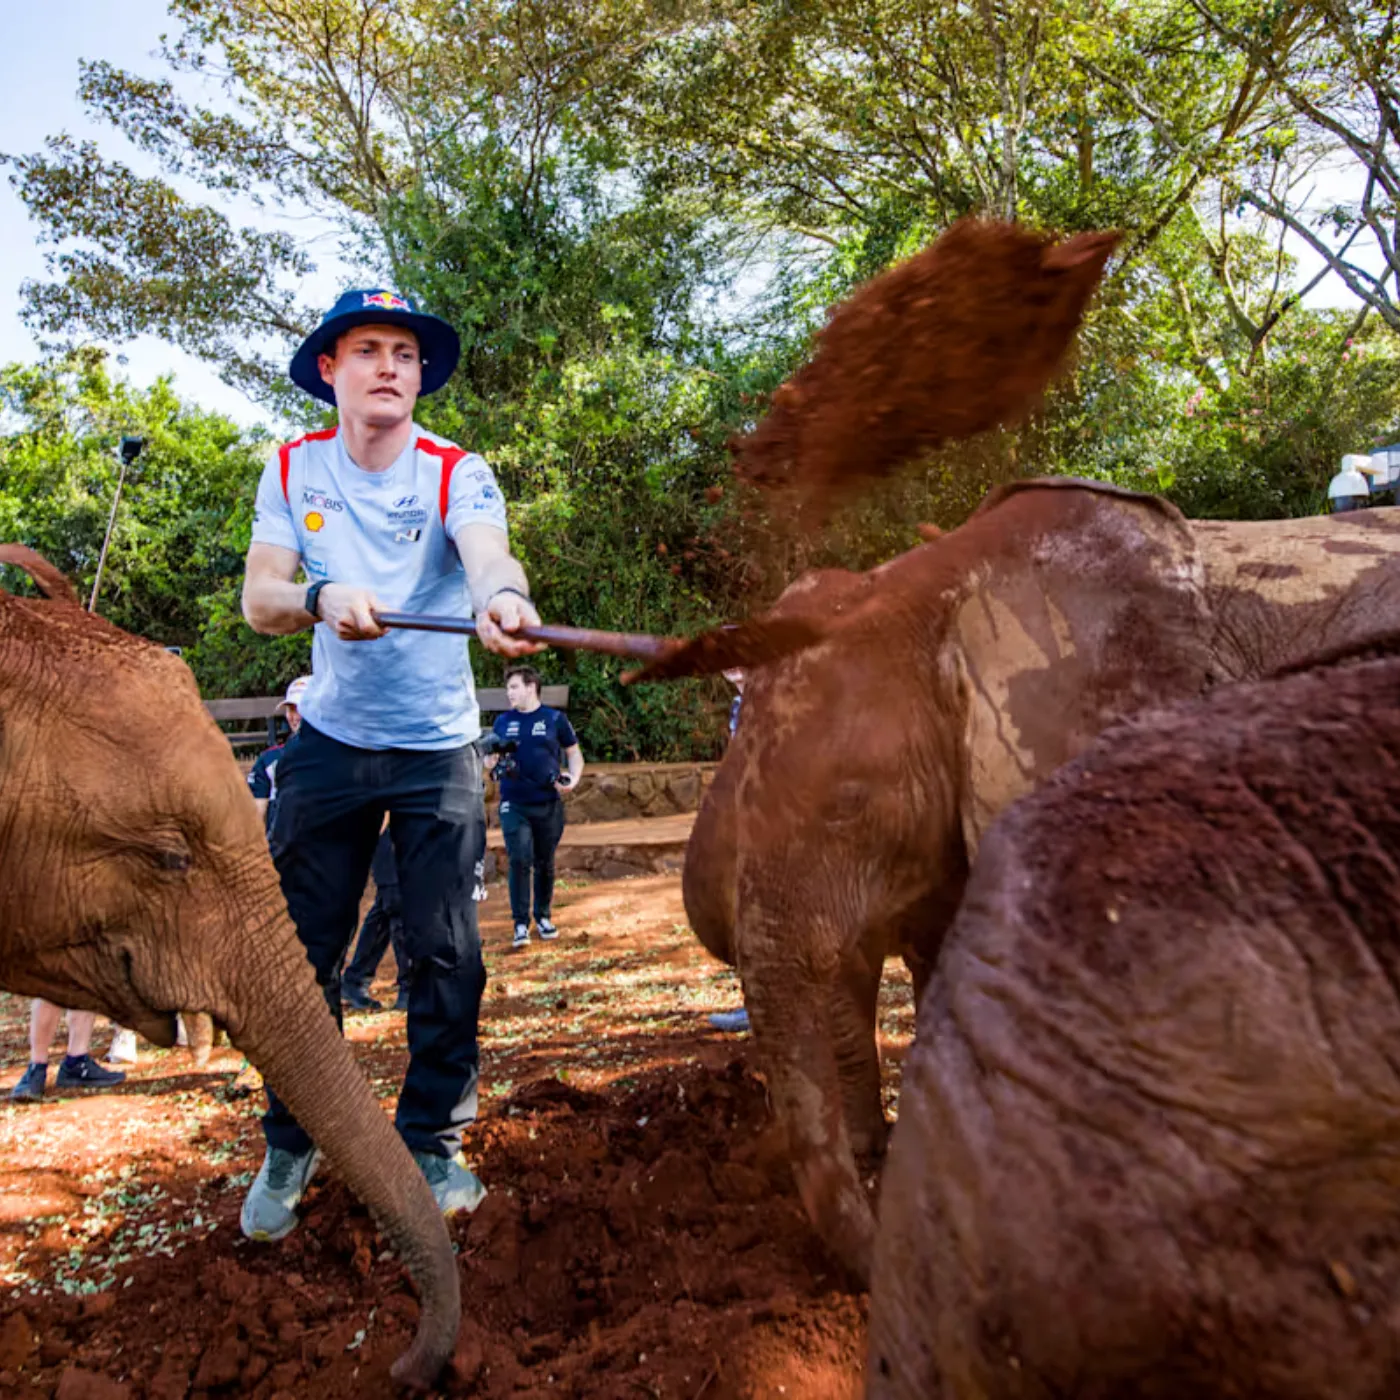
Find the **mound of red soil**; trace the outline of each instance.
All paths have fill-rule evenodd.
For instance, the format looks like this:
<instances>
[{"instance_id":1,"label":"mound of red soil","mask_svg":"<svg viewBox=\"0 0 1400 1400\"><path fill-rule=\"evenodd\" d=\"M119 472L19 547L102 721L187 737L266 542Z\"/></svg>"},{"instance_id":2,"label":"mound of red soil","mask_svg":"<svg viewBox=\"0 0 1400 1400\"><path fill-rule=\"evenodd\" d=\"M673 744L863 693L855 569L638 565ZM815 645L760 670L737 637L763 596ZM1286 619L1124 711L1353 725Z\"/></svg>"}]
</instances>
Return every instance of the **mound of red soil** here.
<instances>
[{"instance_id":1,"label":"mound of red soil","mask_svg":"<svg viewBox=\"0 0 1400 1400\"><path fill-rule=\"evenodd\" d=\"M751 434L732 443L736 474L761 486L791 488L810 516L821 513L838 490L886 475L918 453L1001 425L1010 426L1029 412L1061 365L1119 236L1112 233L1080 233L1061 243L1011 224L968 218L956 223L930 247L865 284L832 310L812 359L776 392L770 412Z\"/></svg>"},{"instance_id":2,"label":"mound of red soil","mask_svg":"<svg viewBox=\"0 0 1400 1400\"><path fill-rule=\"evenodd\" d=\"M628 1092L585 1092L553 1078L526 1083L484 1117L476 1136L479 1172L495 1188L474 1217L454 1223L463 1284L464 1323L445 1393L487 1396L852 1396L864 1331L864 1300L841 1292L792 1192L790 1176L769 1120L764 1087L737 1057L719 1074L700 1066L651 1070ZM152 1256L131 1264L116 1289L84 1299L29 1300L0 1317L0 1394L181 1400L188 1396L319 1397L390 1394L389 1367L412 1335L418 1307L405 1274L383 1248L365 1211L337 1181L312 1187L301 1228L278 1246L250 1246L223 1230L188 1245L173 1262ZM225 1191L230 1226L242 1187Z\"/></svg>"},{"instance_id":3,"label":"mound of red soil","mask_svg":"<svg viewBox=\"0 0 1400 1400\"><path fill-rule=\"evenodd\" d=\"M489 1396L678 1397L682 1400L796 1395L847 1400L857 1393L865 1344L864 1299L845 1292L800 1209L760 1082L749 1070L752 1042L711 1031L705 1013L738 1005L738 979L711 960L685 925L678 875L595 882L568 877L555 890L562 939L514 953L509 908L497 889L480 909L490 981L482 1017L482 1110L465 1149L492 1192L475 1218L457 1223L466 1319L448 1392ZM312 1183L301 1228L279 1245L250 1245L238 1232L238 1209L263 1153L256 1095L235 1051L216 1049L208 1070L194 1071L185 1052L147 1050L117 1091L52 1095L42 1106L10 1106L4 1091L27 1062L28 1000L0 995L0 1322L0 1397L124 1400L391 1396L389 1368L412 1334L418 1304L406 1277L350 1194L332 1178ZM406 1063L406 1023L399 1012L346 1020L350 1044L390 1114ZM912 989L904 970L892 965L880 998L890 1108L913 1027ZM375 994L393 1000L393 959L381 966Z\"/></svg>"}]
</instances>

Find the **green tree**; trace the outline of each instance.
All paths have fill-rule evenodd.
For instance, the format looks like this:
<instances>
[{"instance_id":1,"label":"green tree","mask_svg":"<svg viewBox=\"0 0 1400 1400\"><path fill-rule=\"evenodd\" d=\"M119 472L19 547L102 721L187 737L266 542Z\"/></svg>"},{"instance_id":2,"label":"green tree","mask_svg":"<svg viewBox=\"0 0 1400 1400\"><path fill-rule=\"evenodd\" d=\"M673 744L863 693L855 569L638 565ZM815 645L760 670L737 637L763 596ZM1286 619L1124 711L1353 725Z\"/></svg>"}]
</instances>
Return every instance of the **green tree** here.
<instances>
[{"instance_id":1,"label":"green tree","mask_svg":"<svg viewBox=\"0 0 1400 1400\"><path fill-rule=\"evenodd\" d=\"M50 276L24 289L29 324L60 343L154 332L195 352L260 399L313 419L320 410L290 393L280 367L319 310L300 299L310 253L286 233L237 226L219 201L234 192L329 228L366 281L392 281L461 328L462 368L420 411L425 424L487 454L507 486L514 537L548 616L584 625L677 632L746 613L809 564L868 565L913 542L916 522L959 523L991 483L1032 472L1075 472L1168 491L1195 513L1278 514L1314 509L1336 456L1397 422L1388 384L1395 332L1357 317L1308 314L1282 234L1302 221L1345 265L1357 237L1383 237L1390 198L1388 9L1255 0L932 0L278 0L170 0L175 29L160 78L89 64L82 75L86 105L156 161L149 178L63 137L11 161L11 178L51 245ZM791 539L728 485L726 438L753 425L773 387L801 360L828 304L973 209L1062 229L1119 226L1126 236L1067 373L1030 425L941 451L844 511L819 540ZM590 753L671 757L714 748L721 732L717 689L619 690L614 663L565 657ZM182 596L204 600L190 649L202 676L228 693L265 688L279 652L242 625L235 594L253 475L225 500L229 571L220 581L192 553ZM1312 161L1368 142L1374 155L1366 198L1319 229L1298 180ZM189 75L221 82L218 103L187 101Z\"/></svg>"},{"instance_id":2,"label":"green tree","mask_svg":"<svg viewBox=\"0 0 1400 1400\"><path fill-rule=\"evenodd\" d=\"M80 94L91 117L109 123L158 163L163 175L143 179L120 161L102 159L94 145L55 136L41 153L10 154L11 180L50 244L50 278L24 287L26 319L40 335L66 343L85 335L121 340L149 331L210 361L228 381L285 410L300 408L281 375L288 351L318 318L299 298L299 285L314 262L288 233L235 224L218 202L221 194L249 194L271 211L321 219L375 276L400 274L394 248L404 229L403 202L436 209L447 224L462 206L452 178L463 170L460 148L504 146L524 168L526 195L533 197L559 142L569 134L571 106L602 64L623 64L642 3L618 0L587 6L568 0L529 0L463 5L451 0L169 0L179 30L160 50L170 76L152 79L97 61L83 64ZM189 75L220 80L220 103L191 103L181 95L180 80ZM209 191L207 202L181 192L192 185Z\"/></svg>"},{"instance_id":3,"label":"green tree","mask_svg":"<svg viewBox=\"0 0 1400 1400\"><path fill-rule=\"evenodd\" d=\"M1268 79L1279 116L1278 163L1287 172L1241 164L1229 190L1238 202L1285 226L1322 258L1325 274L1337 277L1364 306L1378 313L1392 330L1400 330L1400 246L1396 237L1396 217L1400 202L1400 47L1397 43L1398 5L1389 0L1189 0L1215 37ZM1307 197L1318 175L1345 167L1357 174L1355 193L1318 204Z\"/></svg>"},{"instance_id":4,"label":"green tree","mask_svg":"<svg viewBox=\"0 0 1400 1400\"><path fill-rule=\"evenodd\" d=\"M162 644L181 646L205 694L265 693L304 669L307 647L304 637L256 645L237 611L242 565L250 534L253 496L268 444L259 433L247 433L226 418L181 403L165 380L142 392L111 376L101 353L88 351L36 365L11 365L0 370L0 398L5 420L0 442L0 539L28 543L75 581L85 602L91 587L120 470L115 448L123 434L142 436L146 446L127 478L107 560L97 610L121 627ZM10 569L6 587L22 587L22 576Z\"/></svg>"}]
</instances>

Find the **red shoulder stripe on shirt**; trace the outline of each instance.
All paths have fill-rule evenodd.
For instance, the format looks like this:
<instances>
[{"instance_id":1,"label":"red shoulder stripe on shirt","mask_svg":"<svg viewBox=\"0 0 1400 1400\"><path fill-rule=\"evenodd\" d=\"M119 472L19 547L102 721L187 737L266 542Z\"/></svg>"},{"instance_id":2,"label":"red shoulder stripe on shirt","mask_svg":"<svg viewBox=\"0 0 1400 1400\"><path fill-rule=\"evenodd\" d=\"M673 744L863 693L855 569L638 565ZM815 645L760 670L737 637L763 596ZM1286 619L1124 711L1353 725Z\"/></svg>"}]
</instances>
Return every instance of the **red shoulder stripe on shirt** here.
<instances>
[{"instance_id":1,"label":"red shoulder stripe on shirt","mask_svg":"<svg viewBox=\"0 0 1400 1400\"><path fill-rule=\"evenodd\" d=\"M279 451L280 477L284 498L290 505L289 490L290 455L292 450L307 442L329 440L335 437L339 429L331 428L306 434L292 442L281 445Z\"/></svg>"},{"instance_id":2,"label":"red shoulder stripe on shirt","mask_svg":"<svg viewBox=\"0 0 1400 1400\"><path fill-rule=\"evenodd\" d=\"M439 457L442 463L440 481L439 500L440 518L445 528L448 511L451 475L456 465L467 454L464 450L454 446L436 443L425 437L420 437L415 443L416 449Z\"/></svg>"}]
</instances>

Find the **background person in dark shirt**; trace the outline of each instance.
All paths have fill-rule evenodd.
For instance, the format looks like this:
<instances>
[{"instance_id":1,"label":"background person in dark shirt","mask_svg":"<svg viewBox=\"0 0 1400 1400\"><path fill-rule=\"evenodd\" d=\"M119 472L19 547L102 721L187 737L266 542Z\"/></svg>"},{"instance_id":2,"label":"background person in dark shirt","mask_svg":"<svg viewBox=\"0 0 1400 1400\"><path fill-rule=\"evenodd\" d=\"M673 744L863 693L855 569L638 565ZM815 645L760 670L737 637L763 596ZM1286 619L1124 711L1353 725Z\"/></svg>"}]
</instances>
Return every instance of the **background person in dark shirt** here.
<instances>
[{"instance_id":1,"label":"background person in dark shirt","mask_svg":"<svg viewBox=\"0 0 1400 1400\"><path fill-rule=\"evenodd\" d=\"M533 667L519 666L507 671L506 690L512 709L497 718L492 729L499 738L518 745L513 753L493 755L486 762L500 784L499 819L509 858L508 883L514 930L513 947L519 949L529 945L532 873L536 932L545 941L559 936L551 917L555 853L565 822L561 793L577 785L585 764L575 732L564 714L540 703L540 676Z\"/></svg>"},{"instance_id":2,"label":"background person in dark shirt","mask_svg":"<svg viewBox=\"0 0 1400 1400\"><path fill-rule=\"evenodd\" d=\"M277 792L276 769L286 747L285 742L265 749L258 757L248 775L247 781L264 821L266 830L270 831L275 813ZM277 711L283 712L293 736L300 726L299 702L309 683L309 676L300 676L288 686L284 699L277 707Z\"/></svg>"}]
</instances>

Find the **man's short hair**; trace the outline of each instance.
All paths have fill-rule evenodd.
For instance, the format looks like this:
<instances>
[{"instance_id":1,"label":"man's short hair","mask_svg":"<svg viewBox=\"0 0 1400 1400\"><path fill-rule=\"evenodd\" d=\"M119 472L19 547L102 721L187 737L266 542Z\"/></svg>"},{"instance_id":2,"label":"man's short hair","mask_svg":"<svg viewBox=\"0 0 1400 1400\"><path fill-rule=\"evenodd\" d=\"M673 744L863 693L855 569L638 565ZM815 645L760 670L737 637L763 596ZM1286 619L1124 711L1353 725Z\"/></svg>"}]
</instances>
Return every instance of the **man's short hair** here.
<instances>
[{"instance_id":1,"label":"man's short hair","mask_svg":"<svg viewBox=\"0 0 1400 1400\"><path fill-rule=\"evenodd\" d=\"M542 693L542 683L540 674L534 667L527 665L518 665L507 668L505 679L507 684L512 677L520 677L526 684L534 687L537 694Z\"/></svg>"}]
</instances>

